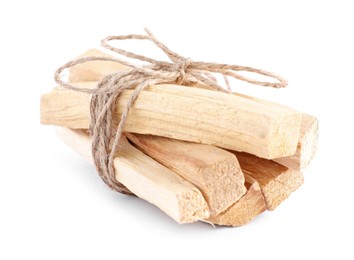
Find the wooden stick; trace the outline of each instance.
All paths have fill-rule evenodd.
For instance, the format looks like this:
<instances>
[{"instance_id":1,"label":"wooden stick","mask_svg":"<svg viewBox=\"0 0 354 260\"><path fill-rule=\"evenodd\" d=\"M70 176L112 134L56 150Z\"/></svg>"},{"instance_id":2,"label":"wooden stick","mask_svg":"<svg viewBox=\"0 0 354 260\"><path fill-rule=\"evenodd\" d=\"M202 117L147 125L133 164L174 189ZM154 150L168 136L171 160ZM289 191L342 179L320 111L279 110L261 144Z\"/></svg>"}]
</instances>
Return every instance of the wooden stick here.
<instances>
[{"instance_id":1,"label":"wooden stick","mask_svg":"<svg viewBox=\"0 0 354 260\"><path fill-rule=\"evenodd\" d=\"M317 118L307 114L302 113L302 116L300 128L300 136L296 152L293 156L284 157L275 159L275 161L285 166L296 170L300 170L304 168L308 165L315 155L317 150L318 140L318 122Z\"/></svg>"},{"instance_id":2,"label":"wooden stick","mask_svg":"<svg viewBox=\"0 0 354 260\"><path fill-rule=\"evenodd\" d=\"M307 114L303 113L301 118L300 137L297 145L297 149L294 155L283 157L275 160L279 163L285 166L296 170L300 170L306 167L312 159L317 151L318 135L318 120L314 117ZM85 64L81 64L70 69L69 77L71 81L87 81L92 80L97 81L106 75L118 71L116 70L127 68L120 64L107 62L98 61ZM252 100L253 101L274 107L279 106L279 104L238 93L234 93L235 95ZM79 57L98 56L113 57L110 55L96 49L90 49ZM195 85L195 87L199 87L209 89L207 85Z\"/></svg>"},{"instance_id":3,"label":"wooden stick","mask_svg":"<svg viewBox=\"0 0 354 260\"><path fill-rule=\"evenodd\" d=\"M302 113L300 125L300 135L297 147L296 153L294 155L273 159L277 162L289 168L296 170L301 170L305 168L310 162L314 157L317 151L318 139L319 132L318 131L318 119L313 116L309 115L305 113ZM262 103L266 105L276 106L276 103L237 93L233 94L258 102Z\"/></svg>"},{"instance_id":4,"label":"wooden stick","mask_svg":"<svg viewBox=\"0 0 354 260\"><path fill-rule=\"evenodd\" d=\"M261 189L266 202L266 206L268 210L273 210L279 205L287 198L291 195L290 194L302 185L304 180L303 176L301 172L296 170L290 169L273 161L264 159L245 153L239 153L237 152L235 153L240 164L241 168L245 175L254 178L258 183Z\"/></svg>"},{"instance_id":5,"label":"wooden stick","mask_svg":"<svg viewBox=\"0 0 354 260\"><path fill-rule=\"evenodd\" d=\"M71 68L70 67L69 80L70 82L91 81L98 81L104 76L118 71L127 68L127 67L121 64L116 62L106 61L93 61L82 64L79 64ZM77 58L83 58L89 56L95 56L112 57L112 56L99 50L95 49L91 49L86 52ZM97 70L98 67L101 70Z\"/></svg>"},{"instance_id":6,"label":"wooden stick","mask_svg":"<svg viewBox=\"0 0 354 260\"><path fill-rule=\"evenodd\" d=\"M218 225L235 226L241 226L248 223L252 220L257 216L266 210L265 201L260 188L256 180L249 176L246 176L246 183L247 191L245 195L238 201L225 211L217 216L212 216L207 220L213 223Z\"/></svg>"},{"instance_id":7,"label":"wooden stick","mask_svg":"<svg viewBox=\"0 0 354 260\"><path fill-rule=\"evenodd\" d=\"M241 198L245 194L246 189L244 185L245 179L235 155L222 149L207 145L186 142L167 138L148 135L131 134L127 134L128 139L135 144L136 147L148 155L176 173L200 189L209 206L210 214L214 216L225 210Z\"/></svg>"},{"instance_id":8,"label":"wooden stick","mask_svg":"<svg viewBox=\"0 0 354 260\"><path fill-rule=\"evenodd\" d=\"M275 108L240 97L219 92L190 87L179 86L170 84L150 86L140 94L131 110L125 125L124 131L145 134L150 134L188 141L213 145L231 150L244 151L269 159L287 156L295 153L298 140L301 114L289 108ZM46 124L52 124L72 128L89 128L89 117L90 95L83 93L58 88L41 97L41 123ZM118 117L122 113L133 90L125 90L117 100L116 111ZM83 86L88 87L90 83L84 84L80 83L76 86ZM96 86L92 83L91 87Z\"/></svg>"},{"instance_id":9,"label":"wooden stick","mask_svg":"<svg viewBox=\"0 0 354 260\"><path fill-rule=\"evenodd\" d=\"M144 154L124 140L121 145L120 151L114 161L114 166L116 170L116 179L138 196L157 206L167 214L179 223L188 223L207 218L209 217L208 206L201 193L197 188L157 162ZM60 138L67 144L82 155L85 158L92 162L91 147L91 141L88 135L79 130L76 131L64 128L57 128L57 132Z\"/></svg>"},{"instance_id":10,"label":"wooden stick","mask_svg":"<svg viewBox=\"0 0 354 260\"><path fill-rule=\"evenodd\" d=\"M300 138L298 142L296 153L293 155L281 158L278 162L290 168L300 170L306 166L314 156L317 149L318 129L318 122L312 117L306 114L302 114L301 118ZM97 61L83 64L80 64L70 69L69 77L72 82L85 81L91 81L89 80L97 81L109 74L114 73L118 70L127 68L125 66L118 63ZM234 95L273 107L279 106L280 110L283 106L276 103L237 93L234 93ZM90 49L79 57L97 56L112 57L111 55L96 49ZM202 85L196 84L195 87L210 89L207 85Z\"/></svg>"}]
</instances>

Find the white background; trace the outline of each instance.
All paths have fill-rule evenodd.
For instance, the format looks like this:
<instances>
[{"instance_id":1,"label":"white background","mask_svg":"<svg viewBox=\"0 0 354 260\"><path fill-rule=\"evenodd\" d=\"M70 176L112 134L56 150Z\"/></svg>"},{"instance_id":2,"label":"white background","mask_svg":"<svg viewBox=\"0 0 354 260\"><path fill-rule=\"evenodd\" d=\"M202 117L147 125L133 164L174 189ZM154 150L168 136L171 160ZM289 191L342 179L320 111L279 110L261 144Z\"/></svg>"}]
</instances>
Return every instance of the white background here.
<instances>
[{"instance_id":1,"label":"white background","mask_svg":"<svg viewBox=\"0 0 354 260\"><path fill-rule=\"evenodd\" d=\"M161 1L62 1L1 1L0 6L1 127L0 218L0 259L116 259L120 258L177 259L295 259L305 258L353 259L353 180L353 96L354 42L353 38L354 16L351 1L243 1ZM39 125L39 94L47 92L55 86L52 76L56 68L89 48L97 47L101 38L114 34L141 33L145 26L150 28L157 37L172 49L195 60L215 61L254 66L279 73L288 79L290 83L287 89L275 90L254 86L241 87L238 82L232 82L239 91L282 103L317 116L320 121L320 146L316 159L305 171L305 184L273 212L267 212L242 228L215 228L203 223L179 225L153 206L141 200L111 192L100 180L94 169L56 138L53 127ZM138 51L146 54L142 46Z\"/></svg>"}]
</instances>

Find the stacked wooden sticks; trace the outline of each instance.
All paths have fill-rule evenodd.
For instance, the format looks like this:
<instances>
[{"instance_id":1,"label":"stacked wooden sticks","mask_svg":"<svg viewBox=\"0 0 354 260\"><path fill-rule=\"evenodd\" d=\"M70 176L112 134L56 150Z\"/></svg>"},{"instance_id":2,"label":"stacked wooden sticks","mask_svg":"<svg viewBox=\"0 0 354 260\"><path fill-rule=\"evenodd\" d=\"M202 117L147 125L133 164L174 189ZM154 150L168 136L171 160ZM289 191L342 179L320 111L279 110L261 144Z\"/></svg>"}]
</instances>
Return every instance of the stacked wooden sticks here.
<instances>
[{"instance_id":1,"label":"stacked wooden sticks","mask_svg":"<svg viewBox=\"0 0 354 260\"><path fill-rule=\"evenodd\" d=\"M239 226L247 223L266 210L273 210L303 183L302 169L310 162L316 152L318 133L318 122L316 118L278 104L239 94L231 95L210 90L205 86L188 87L173 85L157 85L149 87L140 94L130 113L124 129L125 136L114 162L117 180L138 196L157 206L179 223L186 223L202 220L220 225ZM91 162L91 141L87 131L89 124L90 95L57 87L41 97L41 123L58 126L57 133L61 139ZM112 62L95 61L78 65L70 69L69 80L78 87L95 87L98 81L106 75L124 69L123 65ZM117 123L132 91L127 89L121 94L116 102L116 117ZM97 50L90 50L81 56L110 56Z\"/></svg>"}]
</instances>

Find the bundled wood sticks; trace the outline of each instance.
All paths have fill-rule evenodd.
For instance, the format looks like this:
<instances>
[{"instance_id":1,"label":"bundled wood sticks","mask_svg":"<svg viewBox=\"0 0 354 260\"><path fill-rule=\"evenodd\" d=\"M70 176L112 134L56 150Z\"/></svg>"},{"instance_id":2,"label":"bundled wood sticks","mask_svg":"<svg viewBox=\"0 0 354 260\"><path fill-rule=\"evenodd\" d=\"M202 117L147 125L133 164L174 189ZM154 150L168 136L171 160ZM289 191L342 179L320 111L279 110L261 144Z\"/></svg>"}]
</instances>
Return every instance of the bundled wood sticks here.
<instances>
[{"instance_id":1,"label":"bundled wood sticks","mask_svg":"<svg viewBox=\"0 0 354 260\"><path fill-rule=\"evenodd\" d=\"M123 133L112 163L115 173L113 178L137 196L155 205L179 223L190 223L198 220L226 226L241 226L252 220L266 210L274 210L293 192L301 186L304 180L301 170L309 164L317 149L318 129L318 122L316 118L279 104L236 93L226 93L210 88L206 82L185 86L171 82L152 84L143 89L132 104L123 128ZM56 125L59 138L93 164L92 150L93 140L89 130L91 121L90 103L94 92L90 93L81 92L59 85L41 97L41 124ZM69 83L79 89L95 89L100 81L113 73L129 71L129 66L111 60L113 56L92 48L78 58L83 59L90 57L106 57L109 61L99 59L81 63L69 69ZM135 89L124 89L114 101L112 128L116 129Z\"/></svg>"}]
</instances>

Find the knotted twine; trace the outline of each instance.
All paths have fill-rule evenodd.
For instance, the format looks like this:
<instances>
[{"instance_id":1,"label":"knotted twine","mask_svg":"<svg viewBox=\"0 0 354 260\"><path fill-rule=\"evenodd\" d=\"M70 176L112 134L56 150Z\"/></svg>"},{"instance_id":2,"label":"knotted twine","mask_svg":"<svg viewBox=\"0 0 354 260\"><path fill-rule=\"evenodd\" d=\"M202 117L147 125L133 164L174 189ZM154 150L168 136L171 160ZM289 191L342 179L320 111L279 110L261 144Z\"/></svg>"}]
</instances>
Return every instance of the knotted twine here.
<instances>
[{"instance_id":1,"label":"knotted twine","mask_svg":"<svg viewBox=\"0 0 354 260\"><path fill-rule=\"evenodd\" d=\"M116 180L113 160L119 148L119 143L122 137L124 126L130 111L135 101L143 89L149 86L157 84L169 83L187 86L198 84L207 85L214 90L232 94L229 85L228 76L253 84L269 87L278 88L286 87L287 81L283 78L273 73L251 67L207 62L194 61L190 58L186 58L172 51L157 39L149 30L145 29L146 35L138 35L134 34L117 36L111 36L107 37L101 41L101 45L105 48L118 54L128 58L142 61L148 64L143 65L139 65L131 63L126 60L111 57L93 56L75 59L65 64L55 72L55 81L60 85L68 89L84 93L88 93L92 95L90 106L90 124L89 128L92 139L92 152L94 163L101 178L110 188L124 194L133 194L125 186ZM98 83L96 88L92 89L76 87L61 80L61 75L64 70L79 64L85 63L91 61L110 61L119 63L128 67L127 69L118 71L102 78ZM116 40L129 40L127 39L144 40L148 40L152 42L166 54L170 62L157 60L121 49L111 46L108 42ZM113 126L113 113L115 110L116 100L123 91L129 89L134 90L127 103L117 128ZM255 73L275 79L278 82L272 82L258 81L238 74L239 71L243 71ZM213 74L221 74L224 78L227 88L220 86Z\"/></svg>"}]
</instances>

